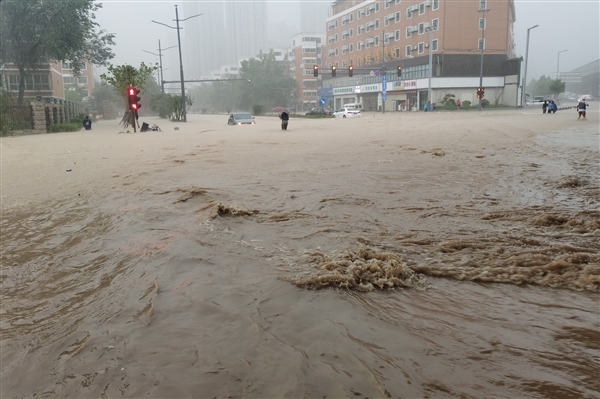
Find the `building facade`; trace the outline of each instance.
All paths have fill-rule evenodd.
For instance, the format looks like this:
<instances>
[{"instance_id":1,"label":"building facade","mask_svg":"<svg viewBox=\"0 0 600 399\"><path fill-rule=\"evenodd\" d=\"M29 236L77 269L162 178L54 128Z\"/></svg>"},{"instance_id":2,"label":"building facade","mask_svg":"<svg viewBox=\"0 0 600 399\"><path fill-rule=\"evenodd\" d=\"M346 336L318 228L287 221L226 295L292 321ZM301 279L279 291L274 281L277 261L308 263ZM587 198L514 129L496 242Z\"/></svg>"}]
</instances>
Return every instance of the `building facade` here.
<instances>
[{"instance_id":1,"label":"building facade","mask_svg":"<svg viewBox=\"0 0 600 399\"><path fill-rule=\"evenodd\" d=\"M65 100L67 91L71 90L80 89L84 99L93 97L94 82L93 65L87 62L84 67L79 76L74 75L70 62L51 62L39 65L33 70L29 72L25 78L25 87L24 98L30 99L39 96L49 99ZM2 77L6 90L16 95L19 91L19 80L20 78L18 68L13 64L8 63L3 66L2 73Z\"/></svg>"},{"instance_id":2,"label":"building facade","mask_svg":"<svg viewBox=\"0 0 600 399\"><path fill-rule=\"evenodd\" d=\"M314 77L314 65L322 66L322 45L325 39L325 34L299 34L292 37L291 62L291 70L296 82L293 105L297 111L307 111L311 108L319 106L319 98L318 94L319 84L319 77Z\"/></svg>"},{"instance_id":3,"label":"building facade","mask_svg":"<svg viewBox=\"0 0 600 399\"><path fill-rule=\"evenodd\" d=\"M336 108L346 103L363 102L365 110L384 110L387 100L388 110L420 110L427 101L437 103L450 92L463 101L477 102L476 91L482 77L488 101L500 104L518 105L520 61L515 58L513 27L516 18L513 0L474 0L460 1L438 0L404 1L398 0L339 0L332 4L332 16L326 20L326 40L323 57L325 66L322 96L333 96ZM432 98L428 99L430 64L432 72L431 77ZM334 64L337 69L336 78L331 78L331 68ZM353 78L349 78L349 66L353 67ZM482 52L483 56L483 74L481 75Z\"/></svg>"}]
</instances>

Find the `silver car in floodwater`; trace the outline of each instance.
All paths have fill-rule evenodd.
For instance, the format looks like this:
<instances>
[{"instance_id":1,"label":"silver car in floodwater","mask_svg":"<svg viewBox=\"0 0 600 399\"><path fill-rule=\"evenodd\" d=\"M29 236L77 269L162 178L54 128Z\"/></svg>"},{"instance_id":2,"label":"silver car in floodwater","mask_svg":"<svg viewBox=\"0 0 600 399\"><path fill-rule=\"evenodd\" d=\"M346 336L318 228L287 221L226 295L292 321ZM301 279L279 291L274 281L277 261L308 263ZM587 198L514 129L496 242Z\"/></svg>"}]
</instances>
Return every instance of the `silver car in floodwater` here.
<instances>
[{"instance_id":1,"label":"silver car in floodwater","mask_svg":"<svg viewBox=\"0 0 600 399\"><path fill-rule=\"evenodd\" d=\"M247 113L237 112L233 112L235 113L230 114L228 121L229 126L230 125L252 125L256 124L254 117Z\"/></svg>"}]
</instances>

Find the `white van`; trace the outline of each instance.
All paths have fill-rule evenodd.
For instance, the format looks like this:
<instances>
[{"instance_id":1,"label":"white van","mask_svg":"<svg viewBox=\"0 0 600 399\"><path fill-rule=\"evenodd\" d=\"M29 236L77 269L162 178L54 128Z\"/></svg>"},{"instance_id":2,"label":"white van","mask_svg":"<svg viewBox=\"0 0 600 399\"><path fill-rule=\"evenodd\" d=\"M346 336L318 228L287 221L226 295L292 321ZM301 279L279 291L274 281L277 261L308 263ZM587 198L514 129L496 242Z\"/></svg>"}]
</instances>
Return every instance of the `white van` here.
<instances>
[{"instance_id":1,"label":"white van","mask_svg":"<svg viewBox=\"0 0 600 399\"><path fill-rule=\"evenodd\" d=\"M343 107L351 108L355 109L360 110L362 111L363 107L362 103L347 103L349 104L344 104Z\"/></svg>"}]
</instances>

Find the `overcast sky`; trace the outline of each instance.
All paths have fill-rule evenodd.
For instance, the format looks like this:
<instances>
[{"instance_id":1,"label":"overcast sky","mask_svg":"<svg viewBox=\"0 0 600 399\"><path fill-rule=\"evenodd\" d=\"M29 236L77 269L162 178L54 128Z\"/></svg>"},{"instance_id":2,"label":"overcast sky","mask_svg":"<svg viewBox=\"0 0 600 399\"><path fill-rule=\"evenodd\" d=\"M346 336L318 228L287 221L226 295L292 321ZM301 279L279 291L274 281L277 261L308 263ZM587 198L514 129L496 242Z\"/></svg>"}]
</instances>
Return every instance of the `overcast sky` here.
<instances>
[{"instance_id":1,"label":"overcast sky","mask_svg":"<svg viewBox=\"0 0 600 399\"><path fill-rule=\"evenodd\" d=\"M568 50L560 54L560 71L568 71L600 58L600 2L596 0L515 0L516 8L516 22L514 28L517 55L525 58L527 29L535 25L540 27L531 30L529 51L528 80L545 75L551 75L556 72L559 51ZM115 58L111 62L116 65L127 64L138 66L141 61L148 63L158 62L158 57L142 52L145 50L157 53L159 38L163 49L177 44L177 31L151 22L155 20L175 27L175 4L179 5L179 19L187 17L184 13L184 3L191 0L170 1L128 0L103 0L103 7L97 14L97 21L103 29L116 34ZM270 0L269 5L269 20L275 22L299 26L297 1ZM163 63L165 79L177 79L179 75L178 62L178 49L174 48L164 52ZM493 0L489 0L489 7L493 8ZM170 64L165 56L173 57ZM184 65L186 57L185 48L183 53ZM184 35L186 22L182 22ZM199 20L210 16L202 15Z\"/></svg>"}]
</instances>

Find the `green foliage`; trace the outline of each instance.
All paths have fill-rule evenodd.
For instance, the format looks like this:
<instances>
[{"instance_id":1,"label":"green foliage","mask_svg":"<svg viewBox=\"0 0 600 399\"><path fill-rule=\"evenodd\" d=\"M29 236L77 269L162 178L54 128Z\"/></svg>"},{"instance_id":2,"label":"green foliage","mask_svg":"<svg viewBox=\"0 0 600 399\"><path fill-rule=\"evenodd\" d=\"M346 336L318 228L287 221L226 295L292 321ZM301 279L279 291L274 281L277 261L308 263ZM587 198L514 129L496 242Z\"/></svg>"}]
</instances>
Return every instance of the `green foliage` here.
<instances>
[{"instance_id":1,"label":"green foliage","mask_svg":"<svg viewBox=\"0 0 600 399\"><path fill-rule=\"evenodd\" d=\"M93 96L91 104L91 107L99 111L103 109L102 108L104 101L108 101L110 103L123 103L123 97L118 95L115 90L113 86L109 85L103 85L99 82L95 82Z\"/></svg>"},{"instance_id":2,"label":"green foliage","mask_svg":"<svg viewBox=\"0 0 600 399\"><path fill-rule=\"evenodd\" d=\"M86 115L84 114L80 114L76 116L69 121L70 124L77 124L82 125L83 119L84 119Z\"/></svg>"},{"instance_id":3,"label":"green foliage","mask_svg":"<svg viewBox=\"0 0 600 399\"><path fill-rule=\"evenodd\" d=\"M173 121L179 121L183 118L183 113L181 96L170 94L158 94L151 98L151 109L158 113L159 117L163 118L167 118ZM190 96L186 96L186 110L187 112L194 103L194 99Z\"/></svg>"},{"instance_id":4,"label":"green foliage","mask_svg":"<svg viewBox=\"0 0 600 399\"><path fill-rule=\"evenodd\" d=\"M566 82L563 82L559 79L554 79L556 80L552 80L549 86L549 90L556 94L557 99L559 94L565 92L566 86Z\"/></svg>"},{"instance_id":5,"label":"green foliage","mask_svg":"<svg viewBox=\"0 0 600 399\"><path fill-rule=\"evenodd\" d=\"M262 105L261 105L255 104L257 105L253 105L253 114L256 115L263 115L265 107Z\"/></svg>"},{"instance_id":6,"label":"green foliage","mask_svg":"<svg viewBox=\"0 0 600 399\"><path fill-rule=\"evenodd\" d=\"M78 103L83 101L86 96L84 90L83 92L83 88L77 85L70 85L66 87L65 88L65 99L68 101L74 102Z\"/></svg>"},{"instance_id":7,"label":"green foliage","mask_svg":"<svg viewBox=\"0 0 600 399\"><path fill-rule=\"evenodd\" d=\"M461 108L468 109L472 106L471 102L467 100L462 102L461 103Z\"/></svg>"},{"instance_id":8,"label":"green foliage","mask_svg":"<svg viewBox=\"0 0 600 399\"><path fill-rule=\"evenodd\" d=\"M48 133L65 132L73 132L78 131L82 129L82 122L80 121L77 123L70 123L56 124L50 125L47 129Z\"/></svg>"},{"instance_id":9,"label":"green foliage","mask_svg":"<svg viewBox=\"0 0 600 399\"><path fill-rule=\"evenodd\" d=\"M549 95L553 93L553 91L550 86L554 80L544 75L542 75L538 80L532 79L526 88L526 94L528 94L532 97L537 96L545 96Z\"/></svg>"},{"instance_id":10,"label":"green foliage","mask_svg":"<svg viewBox=\"0 0 600 399\"><path fill-rule=\"evenodd\" d=\"M138 69L130 65L113 66L112 64L107 67L108 73L105 73L100 76L103 85L110 84L119 95L125 98L127 97L127 88L131 85L139 89L142 93L146 86L148 77L152 75L158 68L158 65L148 66L143 61Z\"/></svg>"},{"instance_id":11,"label":"green foliage","mask_svg":"<svg viewBox=\"0 0 600 399\"><path fill-rule=\"evenodd\" d=\"M268 53L261 52L255 57L242 62L239 77L234 75L229 77L242 80L212 82L190 90L189 95L194 98L195 110L199 111L205 109L209 112L228 112L232 110L250 110L255 105L262 105L266 111L278 106L287 107L291 98L292 91L295 86L295 81L290 75L287 62L281 62L276 60L272 50Z\"/></svg>"},{"instance_id":12,"label":"green foliage","mask_svg":"<svg viewBox=\"0 0 600 399\"><path fill-rule=\"evenodd\" d=\"M443 109L456 109L455 95L451 93L446 93L444 97L440 100L440 104L441 104Z\"/></svg>"},{"instance_id":13,"label":"green foliage","mask_svg":"<svg viewBox=\"0 0 600 399\"><path fill-rule=\"evenodd\" d=\"M114 35L97 29L99 25L95 21L95 12L103 6L91 0L48 1L44 0L4 0L0 9L0 63L14 63L18 69L21 78L19 88L18 103L22 105L25 87L24 83L25 75L35 69L37 65L50 61L67 61L71 63L74 74L79 75L86 61L98 65L105 65L108 60L114 57L110 47L114 44Z\"/></svg>"}]
</instances>

